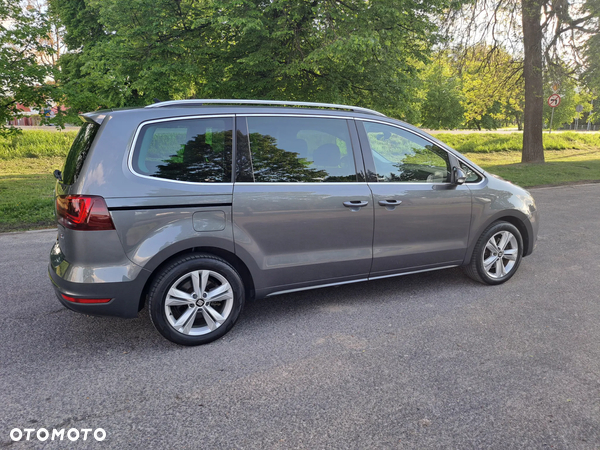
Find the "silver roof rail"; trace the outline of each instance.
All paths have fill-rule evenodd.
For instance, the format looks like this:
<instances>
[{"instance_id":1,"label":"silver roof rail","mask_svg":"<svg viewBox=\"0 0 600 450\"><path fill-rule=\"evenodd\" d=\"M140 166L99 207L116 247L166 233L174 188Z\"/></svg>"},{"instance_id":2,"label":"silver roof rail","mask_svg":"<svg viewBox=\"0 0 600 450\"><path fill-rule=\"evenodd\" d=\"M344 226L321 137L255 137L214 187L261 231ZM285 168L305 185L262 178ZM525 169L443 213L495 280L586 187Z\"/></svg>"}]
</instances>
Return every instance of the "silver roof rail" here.
<instances>
[{"instance_id":1,"label":"silver roof rail","mask_svg":"<svg viewBox=\"0 0 600 450\"><path fill-rule=\"evenodd\" d=\"M243 105L264 105L287 106L296 106L320 108L340 109L376 115L385 117L385 115L377 111L365 108L353 106L337 104L305 102L283 101L261 100L248 100L226 99L187 99L183 100L176 100L160 102L146 106L146 108L156 108L170 106L177 106L196 105L200 106L210 104L225 104L234 105L238 104Z\"/></svg>"}]
</instances>

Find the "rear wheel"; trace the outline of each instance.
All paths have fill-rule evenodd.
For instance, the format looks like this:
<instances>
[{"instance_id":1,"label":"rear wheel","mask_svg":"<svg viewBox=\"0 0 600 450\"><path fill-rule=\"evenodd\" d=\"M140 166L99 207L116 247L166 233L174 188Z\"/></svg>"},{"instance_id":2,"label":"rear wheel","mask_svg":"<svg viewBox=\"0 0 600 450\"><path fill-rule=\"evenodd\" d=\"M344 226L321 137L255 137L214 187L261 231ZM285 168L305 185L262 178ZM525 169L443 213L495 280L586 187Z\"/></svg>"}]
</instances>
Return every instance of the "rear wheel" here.
<instances>
[{"instance_id":1,"label":"rear wheel","mask_svg":"<svg viewBox=\"0 0 600 450\"><path fill-rule=\"evenodd\" d=\"M519 267L522 258L523 250L523 246L522 237L518 229L513 225L507 222L495 222L483 232L476 245L470 262L468 266L464 267L466 274L473 279L486 284L495 285L503 283L512 277Z\"/></svg>"},{"instance_id":2,"label":"rear wheel","mask_svg":"<svg viewBox=\"0 0 600 450\"><path fill-rule=\"evenodd\" d=\"M173 342L184 345L199 345L211 342L225 335L234 325L244 304L244 289L240 276L232 266L220 258L204 254L182 256L159 273L152 285L149 296L149 309L151 320L159 332L166 338Z\"/></svg>"}]
</instances>

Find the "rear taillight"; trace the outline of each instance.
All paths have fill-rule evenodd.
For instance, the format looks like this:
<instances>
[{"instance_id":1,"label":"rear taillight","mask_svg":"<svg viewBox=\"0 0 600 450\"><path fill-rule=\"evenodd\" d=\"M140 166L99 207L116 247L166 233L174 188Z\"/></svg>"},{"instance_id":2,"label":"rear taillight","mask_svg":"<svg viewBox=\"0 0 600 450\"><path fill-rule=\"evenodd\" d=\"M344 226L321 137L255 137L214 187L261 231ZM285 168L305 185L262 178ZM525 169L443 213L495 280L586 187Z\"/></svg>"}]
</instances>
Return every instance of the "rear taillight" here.
<instances>
[{"instance_id":1,"label":"rear taillight","mask_svg":"<svg viewBox=\"0 0 600 450\"><path fill-rule=\"evenodd\" d=\"M75 230L111 230L115 229L114 225L106 204L103 198L98 196L65 195L56 197L56 207L57 219L59 223L68 228Z\"/></svg>"}]
</instances>

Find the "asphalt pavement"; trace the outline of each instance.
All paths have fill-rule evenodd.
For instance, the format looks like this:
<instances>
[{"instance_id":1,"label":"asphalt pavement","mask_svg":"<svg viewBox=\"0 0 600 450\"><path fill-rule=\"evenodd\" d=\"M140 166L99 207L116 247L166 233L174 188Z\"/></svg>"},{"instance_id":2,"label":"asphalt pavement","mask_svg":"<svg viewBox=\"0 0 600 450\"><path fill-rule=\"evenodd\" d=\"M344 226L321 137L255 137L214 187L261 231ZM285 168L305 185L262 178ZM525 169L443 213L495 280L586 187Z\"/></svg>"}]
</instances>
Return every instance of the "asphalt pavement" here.
<instances>
[{"instance_id":1,"label":"asphalt pavement","mask_svg":"<svg viewBox=\"0 0 600 450\"><path fill-rule=\"evenodd\" d=\"M186 348L167 342L153 328L146 309L134 320L86 316L68 311L56 300L47 275L48 254L56 232L0 234L0 447L21 448L293 449L600 449L600 183L532 190L542 217L537 250L523 261L516 275L506 285L487 287L468 279L459 268L274 297L249 303L235 328L221 340L206 346ZM37 440L39 429L79 433L78 439ZM91 434L102 428L106 438L98 442ZM24 435L18 443L10 440L15 428ZM82 430L91 430L84 442Z\"/></svg>"}]
</instances>

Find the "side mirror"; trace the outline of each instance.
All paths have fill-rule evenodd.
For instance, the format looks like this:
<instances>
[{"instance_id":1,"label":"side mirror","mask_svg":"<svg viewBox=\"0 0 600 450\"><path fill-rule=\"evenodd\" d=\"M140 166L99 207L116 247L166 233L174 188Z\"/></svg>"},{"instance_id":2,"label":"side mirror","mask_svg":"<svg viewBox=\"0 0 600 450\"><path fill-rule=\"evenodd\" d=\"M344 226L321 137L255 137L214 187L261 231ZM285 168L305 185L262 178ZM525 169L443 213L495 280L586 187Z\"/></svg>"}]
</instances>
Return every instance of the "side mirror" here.
<instances>
[{"instance_id":1,"label":"side mirror","mask_svg":"<svg viewBox=\"0 0 600 450\"><path fill-rule=\"evenodd\" d=\"M466 178L467 178L464 172L459 168L454 166L453 171L453 183L457 185L462 185L466 182Z\"/></svg>"}]
</instances>

